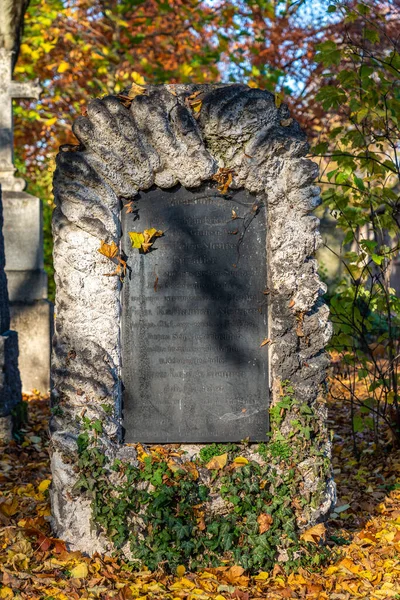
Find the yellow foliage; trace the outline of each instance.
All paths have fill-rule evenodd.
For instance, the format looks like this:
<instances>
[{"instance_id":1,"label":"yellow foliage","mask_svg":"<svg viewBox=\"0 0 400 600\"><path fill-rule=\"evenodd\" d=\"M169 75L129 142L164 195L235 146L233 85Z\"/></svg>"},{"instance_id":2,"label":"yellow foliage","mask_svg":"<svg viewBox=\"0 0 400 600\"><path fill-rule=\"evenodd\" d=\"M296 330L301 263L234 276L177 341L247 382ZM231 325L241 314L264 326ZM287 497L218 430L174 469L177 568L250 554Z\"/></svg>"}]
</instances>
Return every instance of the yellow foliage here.
<instances>
[{"instance_id":1,"label":"yellow foliage","mask_svg":"<svg viewBox=\"0 0 400 600\"><path fill-rule=\"evenodd\" d=\"M134 72L131 72L131 77L132 79L136 84L144 86L146 83L146 82L143 76L137 72L136 71L132 71Z\"/></svg>"},{"instance_id":2,"label":"yellow foliage","mask_svg":"<svg viewBox=\"0 0 400 600\"><path fill-rule=\"evenodd\" d=\"M227 463L228 456L227 452L223 454L218 456L214 456L207 464L206 467L211 470L219 470L223 468Z\"/></svg>"},{"instance_id":3,"label":"yellow foliage","mask_svg":"<svg viewBox=\"0 0 400 600\"><path fill-rule=\"evenodd\" d=\"M131 242L132 247L140 250L144 253L148 252L152 246L155 240L155 238L163 236L163 232L154 228L144 230L144 232L128 232Z\"/></svg>"},{"instance_id":4,"label":"yellow foliage","mask_svg":"<svg viewBox=\"0 0 400 600\"><path fill-rule=\"evenodd\" d=\"M79 563L70 571L71 575L72 578L76 578L81 579L86 578L88 574L88 567L86 563L82 562L80 563Z\"/></svg>"},{"instance_id":5,"label":"yellow foliage","mask_svg":"<svg viewBox=\"0 0 400 600\"><path fill-rule=\"evenodd\" d=\"M49 479L45 479L39 484L38 488L39 492L43 493L48 489L51 484L51 480Z\"/></svg>"},{"instance_id":6,"label":"yellow foliage","mask_svg":"<svg viewBox=\"0 0 400 600\"><path fill-rule=\"evenodd\" d=\"M246 465L250 462L249 461L247 458L240 456L238 457L236 457L233 462L234 462L235 465Z\"/></svg>"},{"instance_id":7,"label":"yellow foliage","mask_svg":"<svg viewBox=\"0 0 400 600\"><path fill-rule=\"evenodd\" d=\"M262 571L259 573L253 578L257 581L265 581L269 579L269 572L263 571Z\"/></svg>"},{"instance_id":8,"label":"yellow foliage","mask_svg":"<svg viewBox=\"0 0 400 600\"><path fill-rule=\"evenodd\" d=\"M28 55L32 54L32 50L30 46L28 44L23 43L20 47L20 52L23 54Z\"/></svg>"},{"instance_id":9,"label":"yellow foliage","mask_svg":"<svg viewBox=\"0 0 400 600\"><path fill-rule=\"evenodd\" d=\"M179 565L176 570L177 576L182 578L186 571L186 569L184 565Z\"/></svg>"},{"instance_id":10,"label":"yellow foliage","mask_svg":"<svg viewBox=\"0 0 400 600\"><path fill-rule=\"evenodd\" d=\"M314 543L316 545L325 534L325 528L324 524L320 523L312 527L305 531L300 535L300 539L304 541Z\"/></svg>"},{"instance_id":11,"label":"yellow foliage","mask_svg":"<svg viewBox=\"0 0 400 600\"><path fill-rule=\"evenodd\" d=\"M68 70L70 68L70 64L65 61L61 61L58 67L57 71L61 74Z\"/></svg>"},{"instance_id":12,"label":"yellow foliage","mask_svg":"<svg viewBox=\"0 0 400 600\"><path fill-rule=\"evenodd\" d=\"M170 586L171 591L172 590L181 590L192 589L196 587L196 586L192 581L185 577L182 577L181 579Z\"/></svg>"}]
</instances>

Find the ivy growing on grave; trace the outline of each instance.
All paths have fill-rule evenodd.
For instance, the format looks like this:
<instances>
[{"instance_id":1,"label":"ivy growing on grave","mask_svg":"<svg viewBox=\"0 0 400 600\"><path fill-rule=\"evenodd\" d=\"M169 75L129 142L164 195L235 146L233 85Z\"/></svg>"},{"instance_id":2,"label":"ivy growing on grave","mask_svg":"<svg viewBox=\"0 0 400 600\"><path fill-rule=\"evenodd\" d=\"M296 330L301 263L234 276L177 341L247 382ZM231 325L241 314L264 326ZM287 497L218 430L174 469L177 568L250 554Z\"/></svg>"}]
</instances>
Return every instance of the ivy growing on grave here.
<instances>
[{"instance_id":1,"label":"ivy growing on grave","mask_svg":"<svg viewBox=\"0 0 400 600\"><path fill-rule=\"evenodd\" d=\"M327 556L327 550L322 548L317 553L311 541L320 542L321 534L305 536L301 529L307 525L307 509L320 506L322 490L329 475L329 462L322 449L318 420L313 408L295 399L292 386L285 381L280 399L271 409L271 442L257 446L246 444L211 444L203 448L199 457L189 462L177 447L152 446L147 449L137 443L138 461L136 465L108 458L101 444L102 422L82 417L82 433L78 436L79 476L74 488L75 493L85 493L91 500L93 524L103 531L118 551L123 551L138 569L143 565L153 570L163 564L167 570L174 570L179 565L186 565L191 569L237 563L250 571L269 570L279 560L289 570L299 565L317 566ZM300 465L307 458L311 458L315 481L322 482L314 490L308 489ZM282 426L291 426L287 436L282 435ZM220 467L212 460L224 456Z\"/></svg>"}]
</instances>

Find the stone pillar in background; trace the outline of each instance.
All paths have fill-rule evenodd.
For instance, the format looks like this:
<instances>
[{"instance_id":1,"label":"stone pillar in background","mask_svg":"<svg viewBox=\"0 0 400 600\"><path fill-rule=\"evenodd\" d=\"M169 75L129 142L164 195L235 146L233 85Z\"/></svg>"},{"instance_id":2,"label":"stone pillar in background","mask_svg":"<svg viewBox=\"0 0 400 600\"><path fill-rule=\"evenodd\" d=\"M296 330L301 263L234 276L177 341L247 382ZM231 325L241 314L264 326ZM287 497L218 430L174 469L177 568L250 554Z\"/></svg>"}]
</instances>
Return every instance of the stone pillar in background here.
<instances>
[{"instance_id":1,"label":"stone pillar in background","mask_svg":"<svg viewBox=\"0 0 400 600\"><path fill-rule=\"evenodd\" d=\"M7 441L11 439L12 427L12 419L11 414L13 409L21 400L21 382L18 367L18 337L16 332L10 330L10 321L9 304L7 288L7 280L5 272L5 264L4 241L2 232L3 220L1 196L1 188L0 191L0 441Z\"/></svg>"},{"instance_id":2,"label":"stone pillar in background","mask_svg":"<svg viewBox=\"0 0 400 600\"><path fill-rule=\"evenodd\" d=\"M19 334L20 357L19 361L23 390L29 392L35 389L44 392L50 388L50 348L52 305L47 299L47 277L43 268L42 212L40 199L24 192L25 183L23 179L14 177L12 102L12 98L38 98L41 88L37 83L17 83L12 81L12 52L0 47L0 182L3 192L4 230L5 253L10 305L11 325Z\"/></svg>"}]
</instances>

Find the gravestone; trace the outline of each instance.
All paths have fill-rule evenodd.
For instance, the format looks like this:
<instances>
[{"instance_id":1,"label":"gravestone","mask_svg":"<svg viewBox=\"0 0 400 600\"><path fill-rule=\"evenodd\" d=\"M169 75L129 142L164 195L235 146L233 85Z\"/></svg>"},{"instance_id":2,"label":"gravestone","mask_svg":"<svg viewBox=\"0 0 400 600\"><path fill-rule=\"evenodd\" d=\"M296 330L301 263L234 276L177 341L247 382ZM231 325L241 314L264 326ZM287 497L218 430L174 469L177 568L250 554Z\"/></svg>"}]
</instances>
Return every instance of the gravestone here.
<instances>
[{"instance_id":1,"label":"gravestone","mask_svg":"<svg viewBox=\"0 0 400 600\"><path fill-rule=\"evenodd\" d=\"M121 334L125 442L208 442L239 441L246 438L257 441L266 440L268 425L267 350L259 345L267 334L266 286L266 219L265 206L258 206L255 198L242 191L224 195L211 187L195 191L181 187L168 190L155 189L140 193L135 200L136 209L132 214L122 210L122 246L130 267L129 275L123 288ZM148 254L140 254L131 244L128 232L139 228L148 229L155 223L164 233ZM232 210L239 217L232 220Z\"/></svg>"},{"instance_id":2,"label":"gravestone","mask_svg":"<svg viewBox=\"0 0 400 600\"><path fill-rule=\"evenodd\" d=\"M3 225L3 214L1 196L1 186L0 189L0 441L10 441L12 432L12 412L21 400L21 383L18 365L18 337L15 331L10 330L10 319L7 280L5 272L5 261L4 240L2 231Z\"/></svg>"},{"instance_id":3,"label":"gravestone","mask_svg":"<svg viewBox=\"0 0 400 600\"><path fill-rule=\"evenodd\" d=\"M44 270L43 251L43 229L42 208L40 199L24 192L25 180L14 176L15 168L13 164L13 127L12 100L16 98L38 98L41 90L37 83L21 83L12 81L12 64L13 52L0 47L0 182L3 192L4 230L6 265L10 303L11 325L18 332L19 338L20 356L19 361L23 390L30 393L34 388L46 393L50 386L50 331L52 310L47 298L47 276Z\"/></svg>"},{"instance_id":4,"label":"gravestone","mask_svg":"<svg viewBox=\"0 0 400 600\"><path fill-rule=\"evenodd\" d=\"M99 448L107 463L140 468L143 453L172 442L175 453L197 463L200 451L212 442L235 442L242 460L269 471L260 485L267 486L290 465L268 452L269 440L287 448L298 485L290 501L299 529L312 525L329 512L336 494L329 467L330 443L326 425L325 378L328 359L323 350L332 332L314 257L319 244L318 219L309 213L319 204L319 189L313 185L318 168L305 157L308 147L304 135L284 104L277 108L272 94L242 85L151 85L131 100L127 93L93 100L72 127L80 144L60 147L54 181L56 207L53 218L57 316L53 341L52 521L55 532L74 548L90 552L109 550L113 547L104 526L94 526L92 505L80 473L78 454L90 443ZM216 489L203 508L206 518L231 513L234 509ZM213 486L206 468L198 468L198 486ZM144 526L138 515L126 514L127 529ZM115 476L110 468L104 478L112 485Z\"/></svg>"}]
</instances>

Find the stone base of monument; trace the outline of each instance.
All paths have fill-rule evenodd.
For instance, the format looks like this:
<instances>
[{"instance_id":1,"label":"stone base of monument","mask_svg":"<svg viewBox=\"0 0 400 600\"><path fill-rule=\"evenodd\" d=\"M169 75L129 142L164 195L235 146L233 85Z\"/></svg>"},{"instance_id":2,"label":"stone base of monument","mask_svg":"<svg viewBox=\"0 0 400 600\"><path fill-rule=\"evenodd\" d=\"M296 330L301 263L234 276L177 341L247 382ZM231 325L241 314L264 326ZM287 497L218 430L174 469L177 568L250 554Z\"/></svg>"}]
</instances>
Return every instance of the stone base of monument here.
<instances>
[{"instance_id":1,"label":"stone base of monument","mask_svg":"<svg viewBox=\"0 0 400 600\"><path fill-rule=\"evenodd\" d=\"M19 362L23 391L29 393L34 389L46 393L50 388L50 359L52 312L52 306L47 300L47 276L43 268L43 227L42 204L40 199L22 191L3 191L5 253L12 328L18 332L20 353Z\"/></svg>"},{"instance_id":2,"label":"stone base of monument","mask_svg":"<svg viewBox=\"0 0 400 600\"><path fill-rule=\"evenodd\" d=\"M18 332L19 346L20 346L19 365L23 392L29 393L35 390L45 393L50 389L50 349L52 332L51 327L53 319L53 304L46 300L38 300L34 302L16 302L10 303L10 319L12 328Z\"/></svg>"},{"instance_id":3,"label":"stone base of monument","mask_svg":"<svg viewBox=\"0 0 400 600\"><path fill-rule=\"evenodd\" d=\"M305 158L308 148L305 137L283 103L278 107L271 93L241 85L151 85L130 101L128 94L89 102L86 116L78 118L73 127L80 145L60 149L54 183L56 206L53 218L55 276L57 289L55 334L53 339L52 520L55 533L75 549L90 553L121 548L131 561L155 569L159 564L199 566L237 563L253 570L270 568L274 561L295 560L303 551L299 542L301 531L324 519L335 501L335 487L331 476L329 435L326 422L325 381L328 359L324 350L332 330L314 255L319 244L318 221L310 212L319 204L319 189L313 185L318 168Z\"/></svg>"}]
</instances>

